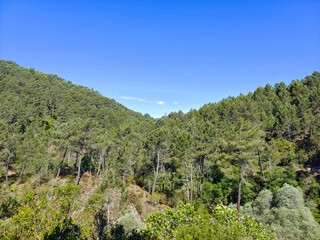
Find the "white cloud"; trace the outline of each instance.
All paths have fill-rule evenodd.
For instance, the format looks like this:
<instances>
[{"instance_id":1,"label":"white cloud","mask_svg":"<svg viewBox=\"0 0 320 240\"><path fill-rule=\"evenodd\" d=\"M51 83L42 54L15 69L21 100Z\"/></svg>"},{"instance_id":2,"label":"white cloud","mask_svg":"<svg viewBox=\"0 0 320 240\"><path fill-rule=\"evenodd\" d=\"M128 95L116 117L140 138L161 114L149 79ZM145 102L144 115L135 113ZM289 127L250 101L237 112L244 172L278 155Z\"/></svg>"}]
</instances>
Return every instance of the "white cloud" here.
<instances>
[{"instance_id":1,"label":"white cloud","mask_svg":"<svg viewBox=\"0 0 320 240\"><path fill-rule=\"evenodd\" d=\"M178 104L178 101L173 101L172 103L176 105Z\"/></svg>"},{"instance_id":2,"label":"white cloud","mask_svg":"<svg viewBox=\"0 0 320 240\"><path fill-rule=\"evenodd\" d=\"M134 97L126 96L120 96L122 97L118 97L125 100L130 100L142 102L148 103L152 104L155 103L159 105L164 105L165 103L165 102L161 100L159 101L152 101L147 99ZM174 104L178 104L179 103L175 101Z\"/></svg>"},{"instance_id":3,"label":"white cloud","mask_svg":"<svg viewBox=\"0 0 320 240\"><path fill-rule=\"evenodd\" d=\"M119 98L127 100L141 101L140 102L152 103L152 101L146 99L133 97L126 96L122 96Z\"/></svg>"}]
</instances>

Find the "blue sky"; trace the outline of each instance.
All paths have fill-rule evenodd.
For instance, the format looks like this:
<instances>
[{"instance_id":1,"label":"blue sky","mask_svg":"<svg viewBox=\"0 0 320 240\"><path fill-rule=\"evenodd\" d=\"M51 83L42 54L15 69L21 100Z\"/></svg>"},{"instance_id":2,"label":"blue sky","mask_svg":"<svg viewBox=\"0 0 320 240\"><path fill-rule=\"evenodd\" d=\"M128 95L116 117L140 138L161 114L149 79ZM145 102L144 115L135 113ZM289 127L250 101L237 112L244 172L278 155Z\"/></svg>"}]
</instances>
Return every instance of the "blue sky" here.
<instances>
[{"instance_id":1,"label":"blue sky","mask_svg":"<svg viewBox=\"0 0 320 240\"><path fill-rule=\"evenodd\" d=\"M179 110L187 112L192 108L196 109L209 102L216 102L224 98L254 91L259 85L273 84L283 81L288 84L295 79L300 79L316 70L320 70L320 0L286 1L204 1L173 0L83 1L36 1L0 0L0 58L14 61L23 67L31 67L46 73L53 73L76 84L83 85L98 91L103 95L114 99L131 109L157 117Z\"/></svg>"}]
</instances>

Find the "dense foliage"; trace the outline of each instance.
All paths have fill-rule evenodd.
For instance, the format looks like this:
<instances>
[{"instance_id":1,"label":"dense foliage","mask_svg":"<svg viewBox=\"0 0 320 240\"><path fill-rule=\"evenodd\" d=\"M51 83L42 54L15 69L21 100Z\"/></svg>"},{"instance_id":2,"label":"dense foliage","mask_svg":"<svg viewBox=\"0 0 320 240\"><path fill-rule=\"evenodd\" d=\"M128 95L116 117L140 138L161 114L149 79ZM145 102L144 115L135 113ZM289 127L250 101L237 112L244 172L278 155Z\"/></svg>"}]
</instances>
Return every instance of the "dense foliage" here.
<instances>
[{"instance_id":1,"label":"dense foliage","mask_svg":"<svg viewBox=\"0 0 320 240\"><path fill-rule=\"evenodd\" d=\"M289 86L282 82L273 86L258 87L253 93L228 98L216 103L207 104L198 110L192 110L184 115L181 111L156 120L147 115L136 113L88 88L75 85L56 76L21 67L13 62L0 60L0 175L3 185L0 194L0 230L9 238L17 237L19 231L24 233L24 238L39 238L57 239L59 234L72 235L76 238L112 238L116 233L131 238L139 235L136 230L142 228L142 222L154 208L161 210L163 205L175 208L180 202L191 203L202 201L212 217L217 206L236 204L239 211L241 206L254 205L259 192L272 196L271 215L276 215L276 209L283 209L273 202L285 183L303 190L299 196L305 204L299 205L300 216L320 222L320 186L319 182L320 130L320 73L316 72L302 80L294 80ZM280 222L266 221L262 213L258 214L246 210L245 213L257 218L264 224L274 228L279 237L291 237L288 228ZM77 185L78 195L65 195L74 200L68 210L63 211L64 197L55 190L64 187ZM307 230L310 235L301 230L296 236L306 239L314 239L313 230L319 225L310 224L314 227ZM182 227L174 232L176 237L189 235L197 229ZM28 224L24 230L21 220L24 216L35 218L34 225ZM207 222L203 235L212 231L212 224ZM47 219L46 227L36 224L41 215L41 220ZM32 197L26 197L25 188L33 189ZM53 210L62 211L63 216L54 217ZM88 220L81 219L80 214L88 215ZM290 224L296 227L294 218L290 218ZM130 224L127 219L134 219Z\"/></svg>"},{"instance_id":2,"label":"dense foliage","mask_svg":"<svg viewBox=\"0 0 320 240\"><path fill-rule=\"evenodd\" d=\"M274 229L279 239L319 239L320 233L319 225L315 221L310 210L305 205L302 192L290 185L285 184L273 195L270 190L264 190L259 193L257 198L252 202L245 204L242 210L242 213L249 215L257 219L262 223L269 226Z\"/></svg>"},{"instance_id":3,"label":"dense foliage","mask_svg":"<svg viewBox=\"0 0 320 240\"><path fill-rule=\"evenodd\" d=\"M169 207L166 208L165 212L154 212L150 214L146 221L147 225L142 234L148 239L220 239L218 240L227 239L275 239L275 236L271 233L267 233L264 227L253 218L240 216L234 209L231 209L222 205L218 205L213 212L213 216L196 211L193 205L179 204L176 210Z\"/></svg>"}]
</instances>

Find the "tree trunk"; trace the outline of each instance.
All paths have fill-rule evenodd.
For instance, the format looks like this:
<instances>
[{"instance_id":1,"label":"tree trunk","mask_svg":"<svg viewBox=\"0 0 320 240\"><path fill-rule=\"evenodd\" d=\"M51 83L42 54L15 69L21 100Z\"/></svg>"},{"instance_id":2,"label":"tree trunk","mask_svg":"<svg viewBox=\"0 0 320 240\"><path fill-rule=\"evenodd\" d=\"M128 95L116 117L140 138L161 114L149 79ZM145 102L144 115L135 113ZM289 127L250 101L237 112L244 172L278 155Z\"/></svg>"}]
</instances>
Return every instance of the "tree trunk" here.
<instances>
[{"instance_id":1,"label":"tree trunk","mask_svg":"<svg viewBox=\"0 0 320 240\"><path fill-rule=\"evenodd\" d=\"M68 150L68 158L67 163L69 168L70 159L71 155L70 147Z\"/></svg>"},{"instance_id":2,"label":"tree trunk","mask_svg":"<svg viewBox=\"0 0 320 240\"><path fill-rule=\"evenodd\" d=\"M192 177L193 173L192 170L193 172L192 164L190 164L191 166L191 170L190 174L191 172L190 177L190 200L192 203L193 199L193 175Z\"/></svg>"},{"instance_id":3,"label":"tree trunk","mask_svg":"<svg viewBox=\"0 0 320 240\"><path fill-rule=\"evenodd\" d=\"M93 150L90 157L90 177L92 174L92 165L94 153Z\"/></svg>"},{"instance_id":4,"label":"tree trunk","mask_svg":"<svg viewBox=\"0 0 320 240\"><path fill-rule=\"evenodd\" d=\"M25 166L25 162L24 162L20 172L19 177L15 185L17 186L19 183L22 177L24 170Z\"/></svg>"},{"instance_id":5,"label":"tree trunk","mask_svg":"<svg viewBox=\"0 0 320 240\"><path fill-rule=\"evenodd\" d=\"M78 167L76 166L77 164L77 160L79 156L79 152L77 151L76 150L76 155L75 159L76 161L74 163L74 168Z\"/></svg>"},{"instance_id":6,"label":"tree trunk","mask_svg":"<svg viewBox=\"0 0 320 240\"><path fill-rule=\"evenodd\" d=\"M258 149L259 163L263 178L263 181L266 181L263 168L262 163L260 152L260 150Z\"/></svg>"},{"instance_id":7,"label":"tree trunk","mask_svg":"<svg viewBox=\"0 0 320 240\"><path fill-rule=\"evenodd\" d=\"M240 164L239 173L239 179L238 194L237 209L238 213L240 213L240 209L241 195L241 191L242 175L242 167Z\"/></svg>"},{"instance_id":8,"label":"tree trunk","mask_svg":"<svg viewBox=\"0 0 320 240\"><path fill-rule=\"evenodd\" d=\"M162 187L163 192L165 188L164 189L165 183L166 178L165 180L166 173L166 170L164 165L162 166L163 170L163 174Z\"/></svg>"},{"instance_id":9,"label":"tree trunk","mask_svg":"<svg viewBox=\"0 0 320 240\"><path fill-rule=\"evenodd\" d=\"M80 178L81 172L81 157L82 159L81 153L79 153L79 157L78 170L76 181L76 185L79 185Z\"/></svg>"},{"instance_id":10,"label":"tree trunk","mask_svg":"<svg viewBox=\"0 0 320 240\"><path fill-rule=\"evenodd\" d=\"M39 167L38 172L38 176L37 178L38 186L42 185L41 184L41 174L40 173L41 167Z\"/></svg>"},{"instance_id":11,"label":"tree trunk","mask_svg":"<svg viewBox=\"0 0 320 240\"><path fill-rule=\"evenodd\" d=\"M272 169L271 157L268 158L269 164L269 168ZM270 176L272 179L272 171L270 171Z\"/></svg>"},{"instance_id":12,"label":"tree trunk","mask_svg":"<svg viewBox=\"0 0 320 240\"><path fill-rule=\"evenodd\" d=\"M101 161L102 157L102 155L100 152L99 159L99 163L97 173L97 175L99 175L101 166L102 164L102 159Z\"/></svg>"},{"instance_id":13,"label":"tree trunk","mask_svg":"<svg viewBox=\"0 0 320 240\"><path fill-rule=\"evenodd\" d=\"M104 149L103 149L100 154L99 157L99 164L98 168L97 175L99 175L101 168L103 173L104 172L104 168L105 154L106 150Z\"/></svg>"},{"instance_id":14,"label":"tree trunk","mask_svg":"<svg viewBox=\"0 0 320 240\"><path fill-rule=\"evenodd\" d=\"M158 175L159 168L160 158L160 150L157 150L157 162L155 174L154 181L152 189L152 193L153 195L155 191L155 187Z\"/></svg>"},{"instance_id":15,"label":"tree trunk","mask_svg":"<svg viewBox=\"0 0 320 240\"><path fill-rule=\"evenodd\" d=\"M204 172L202 171L200 165L199 167L200 176L199 185L200 197L202 197L202 192L203 184Z\"/></svg>"},{"instance_id":16,"label":"tree trunk","mask_svg":"<svg viewBox=\"0 0 320 240\"><path fill-rule=\"evenodd\" d=\"M185 166L186 168L186 172L185 176L186 180L185 183L186 181L186 194L187 200L188 202L190 198L189 191L189 178L188 180L189 175L188 171L187 162Z\"/></svg>"},{"instance_id":17,"label":"tree trunk","mask_svg":"<svg viewBox=\"0 0 320 240\"><path fill-rule=\"evenodd\" d=\"M9 188L8 177L9 166L11 157L11 155L10 153L6 163L6 167L5 180L6 188Z\"/></svg>"},{"instance_id":18,"label":"tree trunk","mask_svg":"<svg viewBox=\"0 0 320 240\"><path fill-rule=\"evenodd\" d=\"M56 180L57 180L60 174L61 168L65 158L67 152L67 148L66 148L61 161L59 165L58 171L56 176Z\"/></svg>"}]
</instances>

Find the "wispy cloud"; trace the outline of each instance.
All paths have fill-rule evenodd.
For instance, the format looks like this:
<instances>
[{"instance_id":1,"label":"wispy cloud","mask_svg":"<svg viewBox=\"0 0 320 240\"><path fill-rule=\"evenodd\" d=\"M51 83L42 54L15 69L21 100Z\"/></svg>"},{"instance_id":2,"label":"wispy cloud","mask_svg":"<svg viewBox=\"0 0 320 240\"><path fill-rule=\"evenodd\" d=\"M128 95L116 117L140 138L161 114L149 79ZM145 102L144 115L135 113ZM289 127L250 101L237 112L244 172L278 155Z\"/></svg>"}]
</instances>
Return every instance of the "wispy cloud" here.
<instances>
[{"instance_id":1,"label":"wispy cloud","mask_svg":"<svg viewBox=\"0 0 320 240\"><path fill-rule=\"evenodd\" d=\"M127 96L123 96L119 97L120 99L129 100L130 100L142 102L153 104L155 103L159 105L165 105L165 102L162 100L156 101L152 101L147 99L135 97ZM178 104L178 102L174 101L177 102L173 104Z\"/></svg>"},{"instance_id":2,"label":"wispy cloud","mask_svg":"<svg viewBox=\"0 0 320 240\"><path fill-rule=\"evenodd\" d=\"M172 103L176 105L178 104L178 101L173 101Z\"/></svg>"},{"instance_id":3,"label":"wispy cloud","mask_svg":"<svg viewBox=\"0 0 320 240\"><path fill-rule=\"evenodd\" d=\"M127 100L141 101L140 102L152 103L152 101L146 99L134 97L126 96L122 96L119 98Z\"/></svg>"}]
</instances>

